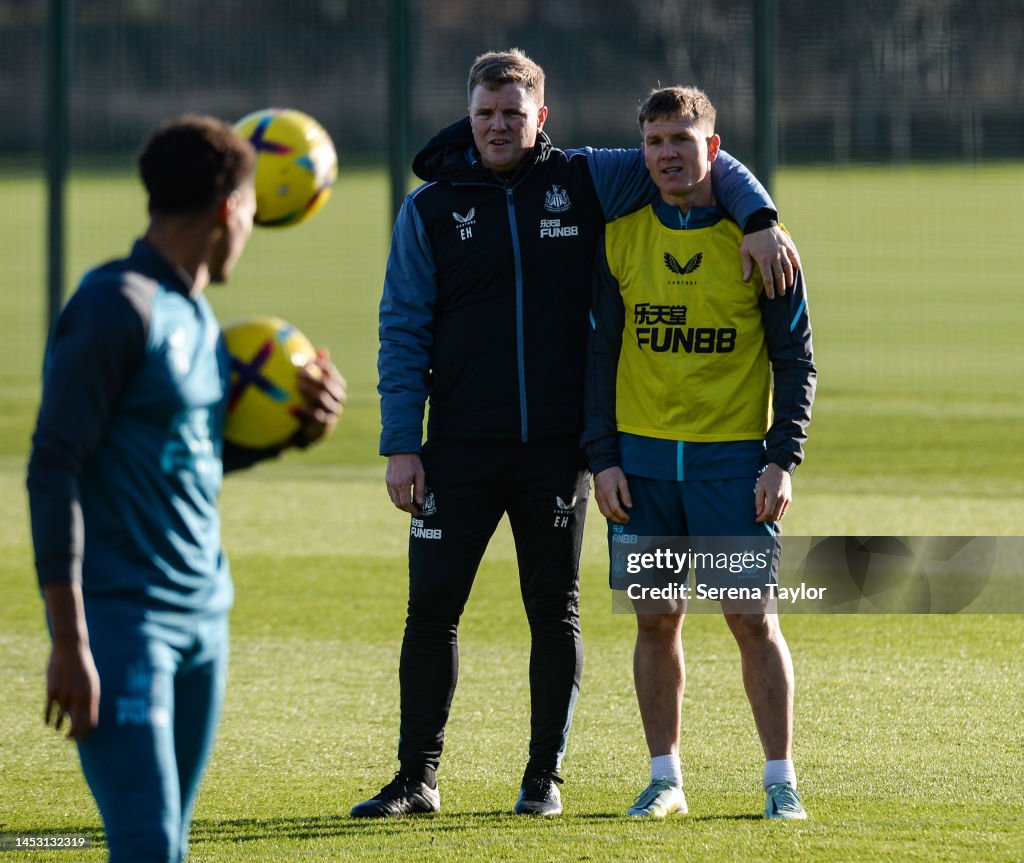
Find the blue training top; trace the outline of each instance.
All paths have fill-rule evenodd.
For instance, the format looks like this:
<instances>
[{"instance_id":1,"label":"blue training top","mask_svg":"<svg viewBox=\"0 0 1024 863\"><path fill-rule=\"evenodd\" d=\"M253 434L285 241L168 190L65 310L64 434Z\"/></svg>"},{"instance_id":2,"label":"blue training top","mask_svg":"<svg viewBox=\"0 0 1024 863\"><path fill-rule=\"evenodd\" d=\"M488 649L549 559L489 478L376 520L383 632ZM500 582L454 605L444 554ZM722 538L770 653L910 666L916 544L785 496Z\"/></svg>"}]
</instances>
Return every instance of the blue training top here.
<instances>
[{"instance_id":1,"label":"blue training top","mask_svg":"<svg viewBox=\"0 0 1024 863\"><path fill-rule=\"evenodd\" d=\"M140 239L126 259L110 262L88 273L60 316L47 349L43 394L28 472L33 539L40 585L81 580L84 597L109 601L147 612L219 613L229 609L233 596L228 564L221 547L218 501L223 475L223 432L230 373L218 323L205 297L192 295L189 277Z\"/></svg>"}]
</instances>

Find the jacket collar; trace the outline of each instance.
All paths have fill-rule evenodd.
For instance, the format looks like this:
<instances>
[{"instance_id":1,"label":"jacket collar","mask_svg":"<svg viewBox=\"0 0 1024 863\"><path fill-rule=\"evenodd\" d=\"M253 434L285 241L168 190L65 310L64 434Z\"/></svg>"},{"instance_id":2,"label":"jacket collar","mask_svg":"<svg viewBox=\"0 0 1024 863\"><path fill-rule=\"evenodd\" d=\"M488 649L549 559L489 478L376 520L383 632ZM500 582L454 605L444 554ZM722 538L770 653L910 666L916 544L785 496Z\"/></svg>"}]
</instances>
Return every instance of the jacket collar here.
<instances>
[{"instance_id":1,"label":"jacket collar","mask_svg":"<svg viewBox=\"0 0 1024 863\"><path fill-rule=\"evenodd\" d=\"M474 143L469 117L467 116L437 133L417 154L413 162L413 172L425 182L483 180L513 185L538 163L547 160L553 148L550 140L544 131L540 130L532 158L528 157L512 175L499 176L484 167Z\"/></svg>"}]
</instances>

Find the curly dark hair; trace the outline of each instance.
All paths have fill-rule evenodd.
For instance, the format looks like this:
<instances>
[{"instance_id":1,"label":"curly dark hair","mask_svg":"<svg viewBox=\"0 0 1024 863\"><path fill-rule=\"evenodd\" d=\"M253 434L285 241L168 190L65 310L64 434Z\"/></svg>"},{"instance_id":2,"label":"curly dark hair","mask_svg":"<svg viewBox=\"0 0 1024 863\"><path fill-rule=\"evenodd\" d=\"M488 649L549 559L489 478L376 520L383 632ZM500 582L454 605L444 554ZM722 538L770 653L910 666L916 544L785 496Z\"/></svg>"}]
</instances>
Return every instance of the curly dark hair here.
<instances>
[{"instance_id":1,"label":"curly dark hair","mask_svg":"<svg viewBox=\"0 0 1024 863\"><path fill-rule=\"evenodd\" d=\"M255 171L256 155L253 147L228 124L209 116L185 115L163 125L148 139L138 159L139 171L149 199L150 215L184 215L205 212L244 183Z\"/></svg>"}]
</instances>

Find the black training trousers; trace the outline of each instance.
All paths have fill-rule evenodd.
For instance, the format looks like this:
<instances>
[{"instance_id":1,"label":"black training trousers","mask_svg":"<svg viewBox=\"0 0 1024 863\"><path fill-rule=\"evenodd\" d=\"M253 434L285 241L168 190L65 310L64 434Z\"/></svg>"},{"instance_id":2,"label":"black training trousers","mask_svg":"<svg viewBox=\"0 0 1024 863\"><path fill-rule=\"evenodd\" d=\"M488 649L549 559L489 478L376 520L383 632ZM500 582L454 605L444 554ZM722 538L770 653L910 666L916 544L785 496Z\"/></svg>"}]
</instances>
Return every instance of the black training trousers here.
<instances>
[{"instance_id":1,"label":"black training trousers","mask_svg":"<svg viewBox=\"0 0 1024 863\"><path fill-rule=\"evenodd\" d=\"M409 550L410 596L400 664L401 716L399 755L403 772L414 776L438 765L458 673L458 624L484 551L503 514L508 513L518 558L521 592L531 632L531 731L527 774L560 769L582 672L582 644L578 617L579 559L590 479L575 439L552 439L528 443L452 440L427 442L422 453L428 491L420 516L412 519Z\"/></svg>"}]
</instances>

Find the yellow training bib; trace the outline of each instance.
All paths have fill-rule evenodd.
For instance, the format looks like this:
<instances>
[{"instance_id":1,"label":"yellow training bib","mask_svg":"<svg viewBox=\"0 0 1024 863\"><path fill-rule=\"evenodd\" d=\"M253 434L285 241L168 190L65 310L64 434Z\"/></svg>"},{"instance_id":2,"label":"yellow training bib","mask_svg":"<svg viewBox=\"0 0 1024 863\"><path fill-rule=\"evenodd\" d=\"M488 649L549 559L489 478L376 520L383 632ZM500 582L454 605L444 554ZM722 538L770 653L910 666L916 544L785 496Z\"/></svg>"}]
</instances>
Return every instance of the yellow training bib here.
<instances>
[{"instance_id":1,"label":"yellow training bib","mask_svg":"<svg viewBox=\"0 0 1024 863\"><path fill-rule=\"evenodd\" d=\"M625 323L617 376L616 421L619 431L656 438L700 442L762 439L769 425L771 377L759 300L763 287L758 274L749 282L742 281L739 254L742 232L736 224L724 218L712 227L677 231L662 225L651 206L607 225L606 244L608 267L619 283L625 310Z\"/></svg>"}]
</instances>

